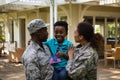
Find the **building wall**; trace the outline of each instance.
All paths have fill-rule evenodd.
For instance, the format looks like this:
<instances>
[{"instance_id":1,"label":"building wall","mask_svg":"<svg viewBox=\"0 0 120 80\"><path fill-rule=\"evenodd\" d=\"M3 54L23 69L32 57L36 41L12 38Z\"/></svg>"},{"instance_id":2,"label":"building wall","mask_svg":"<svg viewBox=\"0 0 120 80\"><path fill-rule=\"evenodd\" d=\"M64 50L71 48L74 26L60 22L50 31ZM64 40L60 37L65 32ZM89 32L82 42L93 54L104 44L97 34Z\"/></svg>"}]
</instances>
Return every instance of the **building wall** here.
<instances>
[{"instance_id":1,"label":"building wall","mask_svg":"<svg viewBox=\"0 0 120 80\"><path fill-rule=\"evenodd\" d=\"M74 36L74 31L79 22L81 22L83 20L83 16L97 16L112 17L120 17L120 8L112 7L96 6L87 5L77 4L73 4L71 5L66 5L58 6L58 20L60 20L60 17L63 16L67 16L67 21L69 25L69 29L68 38L70 40L75 44L73 34ZM27 26L28 22L34 19L39 18L43 19L46 23L49 23L50 22L49 9L47 6L46 8L26 11L16 12L12 12L7 15L0 14L0 16L3 16L4 18L4 19L0 17L0 21L3 20L5 21L6 35L7 38L9 34L9 26L7 22L9 19L13 19L14 21L14 41L17 41L17 47L22 47L20 46L21 42L20 44L20 39L19 24L18 19L20 18L24 18L26 20L26 24ZM26 47L29 39L30 41L30 36L26 26ZM50 26L48 29L49 31Z\"/></svg>"},{"instance_id":2,"label":"building wall","mask_svg":"<svg viewBox=\"0 0 120 80\"><path fill-rule=\"evenodd\" d=\"M87 11L83 14L85 15L89 16L87 15L92 16L97 16L110 17L120 17L119 13L120 15L120 7L111 7L97 6L91 6L86 10ZM103 8L104 8L104 9L103 10Z\"/></svg>"}]
</instances>

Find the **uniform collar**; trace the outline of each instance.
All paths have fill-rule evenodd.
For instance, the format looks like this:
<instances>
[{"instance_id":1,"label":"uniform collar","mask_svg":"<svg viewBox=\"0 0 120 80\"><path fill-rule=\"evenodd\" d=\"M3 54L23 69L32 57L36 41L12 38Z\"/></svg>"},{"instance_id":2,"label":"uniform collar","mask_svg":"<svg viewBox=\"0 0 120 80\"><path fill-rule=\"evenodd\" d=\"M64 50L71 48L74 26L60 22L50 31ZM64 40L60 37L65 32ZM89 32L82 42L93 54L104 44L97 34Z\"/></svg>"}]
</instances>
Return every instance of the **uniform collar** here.
<instances>
[{"instance_id":1,"label":"uniform collar","mask_svg":"<svg viewBox=\"0 0 120 80\"><path fill-rule=\"evenodd\" d=\"M44 49L35 42L33 41L32 40L30 46L31 44L33 48L37 51L37 50L41 50L44 51ZM44 45L43 46L44 48Z\"/></svg>"},{"instance_id":2,"label":"uniform collar","mask_svg":"<svg viewBox=\"0 0 120 80\"><path fill-rule=\"evenodd\" d=\"M86 44L81 46L81 49L85 49L89 47L90 46L90 42Z\"/></svg>"},{"instance_id":3,"label":"uniform collar","mask_svg":"<svg viewBox=\"0 0 120 80\"><path fill-rule=\"evenodd\" d=\"M76 46L76 50L83 51L89 47L90 46L90 42L84 45L78 44L80 45Z\"/></svg>"},{"instance_id":4,"label":"uniform collar","mask_svg":"<svg viewBox=\"0 0 120 80\"><path fill-rule=\"evenodd\" d=\"M61 44L63 45L67 45L67 40L64 39L63 43ZM54 38L54 44L57 45L59 44L57 40Z\"/></svg>"}]
</instances>

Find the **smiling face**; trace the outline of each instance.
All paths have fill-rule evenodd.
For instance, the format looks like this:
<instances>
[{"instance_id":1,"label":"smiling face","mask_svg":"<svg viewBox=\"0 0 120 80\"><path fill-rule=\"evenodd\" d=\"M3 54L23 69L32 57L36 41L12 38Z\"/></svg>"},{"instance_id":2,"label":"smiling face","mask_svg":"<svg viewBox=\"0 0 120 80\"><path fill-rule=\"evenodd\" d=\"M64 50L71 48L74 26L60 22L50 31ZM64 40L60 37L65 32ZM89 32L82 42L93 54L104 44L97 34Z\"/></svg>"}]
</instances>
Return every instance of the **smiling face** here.
<instances>
[{"instance_id":1,"label":"smiling face","mask_svg":"<svg viewBox=\"0 0 120 80\"><path fill-rule=\"evenodd\" d=\"M61 26L55 26L54 31L54 35L58 42L58 43L62 43L63 42L65 37L66 37L67 34L65 28Z\"/></svg>"}]
</instances>

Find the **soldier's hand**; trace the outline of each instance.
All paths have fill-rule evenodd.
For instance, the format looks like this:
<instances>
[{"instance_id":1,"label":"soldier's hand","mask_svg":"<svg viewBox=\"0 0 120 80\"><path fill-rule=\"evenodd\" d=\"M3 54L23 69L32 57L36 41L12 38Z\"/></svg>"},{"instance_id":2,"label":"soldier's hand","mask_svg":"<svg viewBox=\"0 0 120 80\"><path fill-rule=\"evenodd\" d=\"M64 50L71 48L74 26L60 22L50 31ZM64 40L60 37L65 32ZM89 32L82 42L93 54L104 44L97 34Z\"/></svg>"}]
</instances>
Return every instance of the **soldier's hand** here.
<instances>
[{"instance_id":1,"label":"soldier's hand","mask_svg":"<svg viewBox=\"0 0 120 80\"><path fill-rule=\"evenodd\" d=\"M74 56L74 47L70 47L68 53L69 59L73 58Z\"/></svg>"}]
</instances>

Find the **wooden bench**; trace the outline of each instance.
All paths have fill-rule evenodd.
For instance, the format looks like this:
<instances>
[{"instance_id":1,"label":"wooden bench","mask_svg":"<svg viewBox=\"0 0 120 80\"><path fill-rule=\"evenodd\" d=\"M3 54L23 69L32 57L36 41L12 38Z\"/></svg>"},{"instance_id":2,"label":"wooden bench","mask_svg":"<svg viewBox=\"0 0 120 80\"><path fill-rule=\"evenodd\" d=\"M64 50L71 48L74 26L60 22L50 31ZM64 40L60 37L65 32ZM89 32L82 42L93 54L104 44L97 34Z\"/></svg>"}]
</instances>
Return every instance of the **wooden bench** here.
<instances>
[{"instance_id":1,"label":"wooden bench","mask_svg":"<svg viewBox=\"0 0 120 80\"><path fill-rule=\"evenodd\" d=\"M23 53L24 53L25 48L18 48L14 51L9 51L9 61L12 62L21 62L21 58Z\"/></svg>"},{"instance_id":2,"label":"wooden bench","mask_svg":"<svg viewBox=\"0 0 120 80\"><path fill-rule=\"evenodd\" d=\"M2 54L3 45L1 44L0 44L0 57Z\"/></svg>"}]
</instances>

